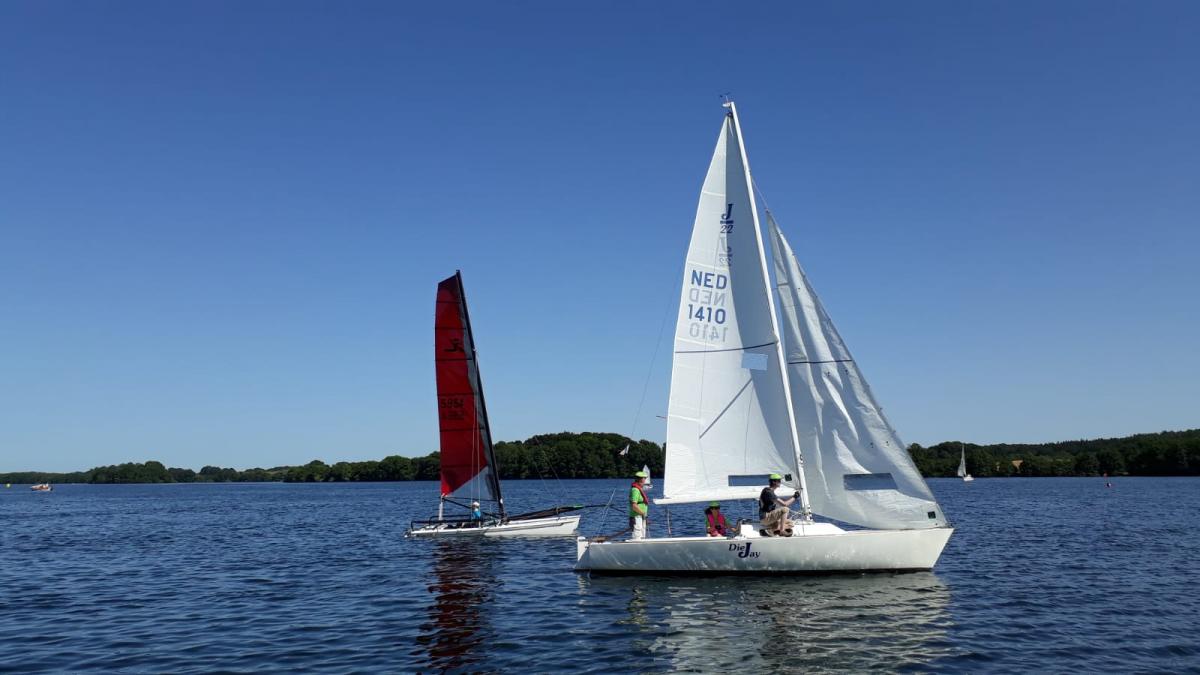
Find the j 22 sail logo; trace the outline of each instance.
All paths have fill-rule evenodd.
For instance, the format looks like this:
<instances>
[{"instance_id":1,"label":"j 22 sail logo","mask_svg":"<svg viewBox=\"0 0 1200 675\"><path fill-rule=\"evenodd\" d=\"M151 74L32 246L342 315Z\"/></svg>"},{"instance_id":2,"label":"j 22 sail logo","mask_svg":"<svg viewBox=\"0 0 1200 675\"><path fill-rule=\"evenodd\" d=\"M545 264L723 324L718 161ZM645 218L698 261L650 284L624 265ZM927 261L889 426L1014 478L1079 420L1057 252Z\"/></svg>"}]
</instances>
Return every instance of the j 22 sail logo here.
<instances>
[{"instance_id":1,"label":"j 22 sail logo","mask_svg":"<svg viewBox=\"0 0 1200 675\"><path fill-rule=\"evenodd\" d=\"M752 552L751 549L752 544L748 542L744 544L731 543L728 550L731 552L736 552L737 558L757 558L760 556L760 552Z\"/></svg>"},{"instance_id":2,"label":"j 22 sail logo","mask_svg":"<svg viewBox=\"0 0 1200 675\"><path fill-rule=\"evenodd\" d=\"M730 233L733 228L734 221L731 216L733 204L728 202L726 212L721 216L720 223L722 226L720 233Z\"/></svg>"}]
</instances>

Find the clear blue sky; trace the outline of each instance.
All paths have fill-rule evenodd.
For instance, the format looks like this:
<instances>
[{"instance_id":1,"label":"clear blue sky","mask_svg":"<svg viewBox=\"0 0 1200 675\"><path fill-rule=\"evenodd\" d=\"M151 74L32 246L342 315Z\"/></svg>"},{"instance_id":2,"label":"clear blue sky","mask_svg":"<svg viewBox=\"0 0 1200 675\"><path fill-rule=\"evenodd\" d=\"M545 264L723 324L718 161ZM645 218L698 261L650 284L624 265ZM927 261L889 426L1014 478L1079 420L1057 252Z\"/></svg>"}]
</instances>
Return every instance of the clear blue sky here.
<instances>
[{"instance_id":1,"label":"clear blue sky","mask_svg":"<svg viewBox=\"0 0 1200 675\"><path fill-rule=\"evenodd\" d=\"M157 459L173 466L260 466L426 454L437 444L431 326L436 282L462 268L471 305L495 436L502 440L564 430L612 431L662 441L670 343L659 339L664 316L672 317L698 192L722 118L718 94L731 91L739 105L754 175L878 397L905 441L1034 442L1200 427L1200 270L1200 4L1189 2L468 3L334 2L35 2L0 3L0 470L80 470L99 464Z\"/></svg>"}]
</instances>

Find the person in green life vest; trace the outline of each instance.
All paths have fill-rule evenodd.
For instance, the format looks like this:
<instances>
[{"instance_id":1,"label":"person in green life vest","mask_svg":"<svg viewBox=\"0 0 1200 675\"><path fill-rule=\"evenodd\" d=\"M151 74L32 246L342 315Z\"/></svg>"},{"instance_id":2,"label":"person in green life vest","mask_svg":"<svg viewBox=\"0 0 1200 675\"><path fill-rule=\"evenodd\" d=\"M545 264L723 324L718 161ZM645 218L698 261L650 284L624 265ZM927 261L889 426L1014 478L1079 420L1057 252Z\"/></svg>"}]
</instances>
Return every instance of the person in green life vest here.
<instances>
[{"instance_id":1,"label":"person in green life vest","mask_svg":"<svg viewBox=\"0 0 1200 675\"><path fill-rule=\"evenodd\" d=\"M637 471L631 487L629 501L629 513L630 529L632 533L632 539L637 540L645 538L647 533L649 500L646 495L643 486L648 477L646 471Z\"/></svg>"},{"instance_id":2,"label":"person in green life vest","mask_svg":"<svg viewBox=\"0 0 1200 675\"><path fill-rule=\"evenodd\" d=\"M723 537L729 535L729 529L726 520L720 510L720 503L713 500L705 510L707 533L709 537Z\"/></svg>"}]
</instances>

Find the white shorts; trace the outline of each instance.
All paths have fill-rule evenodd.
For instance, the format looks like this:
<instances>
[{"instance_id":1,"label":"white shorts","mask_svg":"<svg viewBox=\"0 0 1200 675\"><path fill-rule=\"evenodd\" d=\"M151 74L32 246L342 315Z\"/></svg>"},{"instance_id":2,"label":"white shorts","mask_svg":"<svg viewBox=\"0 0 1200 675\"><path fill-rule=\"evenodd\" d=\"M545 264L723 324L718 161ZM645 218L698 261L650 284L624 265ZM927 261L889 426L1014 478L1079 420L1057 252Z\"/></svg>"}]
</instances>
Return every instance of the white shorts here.
<instances>
[{"instance_id":1,"label":"white shorts","mask_svg":"<svg viewBox=\"0 0 1200 675\"><path fill-rule=\"evenodd\" d=\"M646 521L644 516L635 516L630 518L632 535L631 534L631 539L636 540L644 539L646 536Z\"/></svg>"}]
</instances>

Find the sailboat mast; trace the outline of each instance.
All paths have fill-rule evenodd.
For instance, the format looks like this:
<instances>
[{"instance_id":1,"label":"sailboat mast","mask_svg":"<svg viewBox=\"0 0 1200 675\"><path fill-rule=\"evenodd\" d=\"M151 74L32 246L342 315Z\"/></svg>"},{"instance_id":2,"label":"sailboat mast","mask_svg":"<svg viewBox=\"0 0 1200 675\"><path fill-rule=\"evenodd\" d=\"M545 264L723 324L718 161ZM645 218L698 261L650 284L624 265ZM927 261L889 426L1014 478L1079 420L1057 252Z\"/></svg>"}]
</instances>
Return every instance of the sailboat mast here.
<instances>
[{"instance_id":1,"label":"sailboat mast","mask_svg":"<svg viewBox=\"0 0 1200 675\"><path fill-rule=\"evenodd\" d=\"M475 365L475 372L483 419L482 423L486 432L486 445L484 449L488 464L491 470L489 474L493 489L498 502L499 514L503 520L506 516L499 476L499 468L495 456L482 379L468 306L460 270L456 270L456 277L462 304L463 314L466 324L465 328L469 335L472 352L471 357Z\"/></svg>"},{"instance_id":2,"label":"sailboat mast","mask_svg":"<svg viewBox=\"0 0 1200 675\"><path fill-rule=\"evenodd\" d=\"M730 100L723 104L729 108L744 170L744 175L750 200L750 211L752 217L759 261L762 268L762 277L764 282L772 328L776 337L777 362L782 378L784 396L790 434L793 446L799 484L801 511L805 519L811 516L811 508L804 470L803 458L800 446L782 340L779 334L774 294L766 264L765 253L762 240L758 213L746 150L734 101Z\"/></svg>"}]
</instances>

